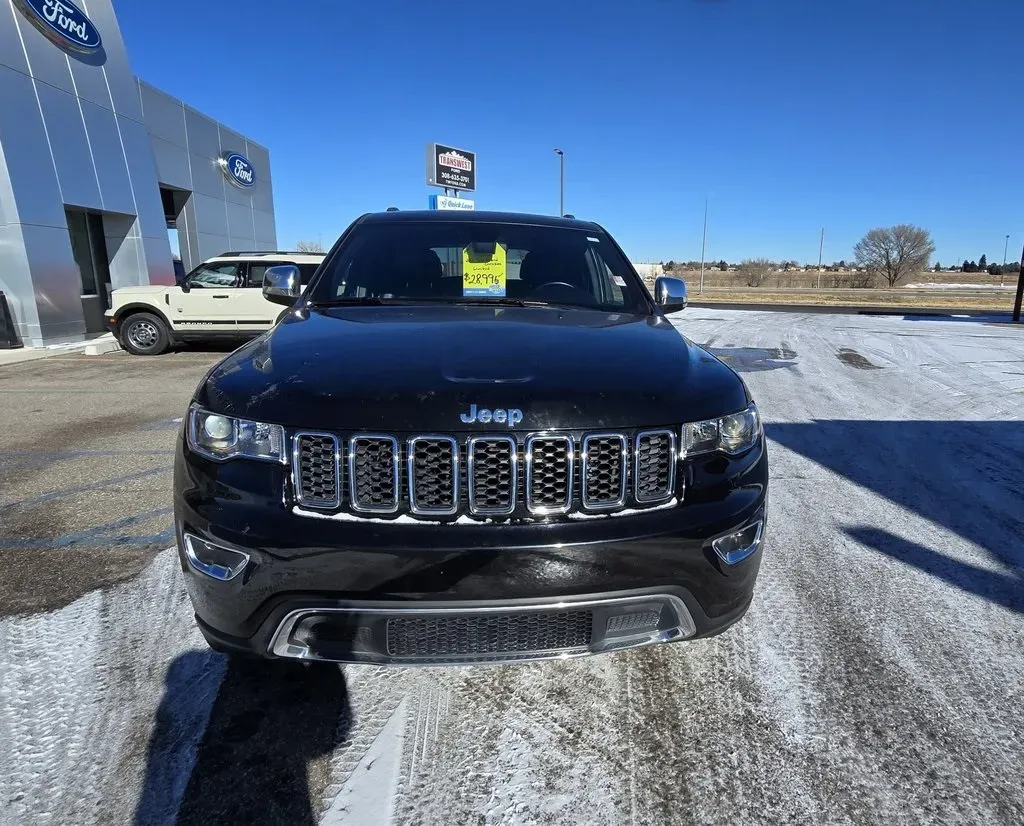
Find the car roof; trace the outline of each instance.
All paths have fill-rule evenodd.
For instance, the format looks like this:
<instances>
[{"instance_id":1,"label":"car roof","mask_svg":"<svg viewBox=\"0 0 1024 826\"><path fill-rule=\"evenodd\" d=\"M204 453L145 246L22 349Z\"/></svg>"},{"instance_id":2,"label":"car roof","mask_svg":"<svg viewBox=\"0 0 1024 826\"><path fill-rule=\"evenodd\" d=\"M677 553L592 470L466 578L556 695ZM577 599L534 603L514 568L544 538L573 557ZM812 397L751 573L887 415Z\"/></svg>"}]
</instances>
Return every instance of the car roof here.
<instances>
[{"instance_id":1,"label":"car roof","mask_svg":"<svg viewBox=\"0 0 1024 826\"><path fill-rule=\"evenodd\" d=\"M596 222L579 220L573 217L562 217L550 215L496 211L458 210L391 210L391 211L367 213L360 220L366 223L405 222L460 222L473 223L480 222L559 227L597 231L604 231Z\"/></svg>"},{"instance_id":2,"label":"car roof","mask_svg":"<svg viewBox=\"0 0 1024 826\"><path fill-rule=\"evenodd\" d=\"M298 263L319 263L325 258L326 253L301 252L289 251L229 251L205 259L204 263L215 261L228 261L242 259L252 260L269 259L286 259L291 262Z\"/></svg>"}]
</instances>

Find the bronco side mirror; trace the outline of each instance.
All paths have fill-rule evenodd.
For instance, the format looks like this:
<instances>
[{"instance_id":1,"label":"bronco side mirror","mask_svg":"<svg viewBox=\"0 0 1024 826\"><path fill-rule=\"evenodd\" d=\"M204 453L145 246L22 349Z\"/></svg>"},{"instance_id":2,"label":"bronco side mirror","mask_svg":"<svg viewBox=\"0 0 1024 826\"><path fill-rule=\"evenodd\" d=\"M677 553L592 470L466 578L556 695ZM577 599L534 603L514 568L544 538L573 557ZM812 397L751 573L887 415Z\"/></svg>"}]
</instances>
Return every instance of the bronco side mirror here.
<instances>
[{"instance_id":1,"label":"bronco side mirror","mask_svg":"<svg viewBox=\"0 0 1024 826\"><path fill-rule=\"evenodd\" d=\"M271 302L287 306L293 306L300 296L301 286L300 270L297 266L290 264L269 267L264 274L262 291L265 298Z\"/></svg>"},{"instance_id":2,"label":"bronco side mirror","mask_svg":"<svg viewBox=\"0 0 1024 826\"><path fill-rule=\"evenodd\" d=\"M686 308L688 301L685 280L668 276L658 276L655 281L655 301L666 314L680 311Z\"/></svg>"}]
</instances>

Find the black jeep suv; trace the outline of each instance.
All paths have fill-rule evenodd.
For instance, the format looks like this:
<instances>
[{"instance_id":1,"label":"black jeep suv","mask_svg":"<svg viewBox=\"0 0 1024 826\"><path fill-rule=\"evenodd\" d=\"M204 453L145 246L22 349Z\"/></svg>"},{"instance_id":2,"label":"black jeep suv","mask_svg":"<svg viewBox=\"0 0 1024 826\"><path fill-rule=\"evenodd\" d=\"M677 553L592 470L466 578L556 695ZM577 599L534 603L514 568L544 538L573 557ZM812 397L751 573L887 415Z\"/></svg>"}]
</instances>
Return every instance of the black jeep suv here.
<instances>
[{"instance_id":1,"label":"black jeep suv","mask_svg":"<svg viewBox=\"0 0 1024 826\"><path fill-rule=\"evenodd\" d=\"M178 445L175 467L175 520L182 567L199 626L214 649L279 658L409 665L559 658L713 635L742 618L752 598L766 524L767 452L759 414L745 384L730 368L682 336L665 316L686 306L685 284L673 278L657 278L653 299L615 241L597 223L512 213L388 212L358 218L335 244L303 293L294 266L268 269L263 292L288 308L274 328L217 363L195 391Z\"/></svg>"}]
</instances>

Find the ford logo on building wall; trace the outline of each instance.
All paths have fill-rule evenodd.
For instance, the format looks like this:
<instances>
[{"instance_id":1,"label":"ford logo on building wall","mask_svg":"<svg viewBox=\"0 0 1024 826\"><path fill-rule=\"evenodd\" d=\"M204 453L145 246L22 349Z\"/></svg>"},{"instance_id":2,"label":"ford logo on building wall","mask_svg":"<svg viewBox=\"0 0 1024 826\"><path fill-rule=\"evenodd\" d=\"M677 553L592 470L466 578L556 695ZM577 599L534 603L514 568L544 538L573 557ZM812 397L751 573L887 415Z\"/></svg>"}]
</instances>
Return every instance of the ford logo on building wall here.
<instances>
[{"instance_id":1,"label":"ford logo on building wall","mask_svg":"<svg viewBox=\"0 0 1024 826\"><path fill-rule=\"evenodd\" d=\"M98 30L85 13L69 0L14 0L14 4L19 8L27 19L46 37L63 49L82 54L95 54L102 48L102 41Z\"/></svg>"},{"instance_id":2,"label":"ford logo on building wall","mask_svg":"<svg viewBox=\"0 0 1024 826\"><path fill-rule=\"evenodd\" d=\"M222 155L220 162L227 179L233 184L241 188L249 188L255 186L255 179L254 168L250 161L242 154L233 152Z\"/></svg>"}]
</instances>

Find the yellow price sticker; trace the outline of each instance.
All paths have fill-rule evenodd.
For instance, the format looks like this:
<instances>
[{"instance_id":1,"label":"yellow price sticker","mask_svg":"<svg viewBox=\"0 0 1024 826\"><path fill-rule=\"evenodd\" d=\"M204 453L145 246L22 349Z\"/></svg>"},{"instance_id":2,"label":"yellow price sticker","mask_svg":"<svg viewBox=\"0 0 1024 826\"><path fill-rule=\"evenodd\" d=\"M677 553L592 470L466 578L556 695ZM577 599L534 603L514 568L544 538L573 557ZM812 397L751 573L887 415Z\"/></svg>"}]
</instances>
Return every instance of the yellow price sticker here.
<instances>
[{"instance_id":1,"label":"yellow price sticker","mask_svg":"<svg viewBox=\"0 0 1024 826\"><path fill-rule=\"evenodd\" d=\"M507 251L501 244L495 244L492 252L473 249L471 245L463 249L462 261L463 271L463 296L481 296L504 297L506 293Z\"/></svg>"}]
</instances>

